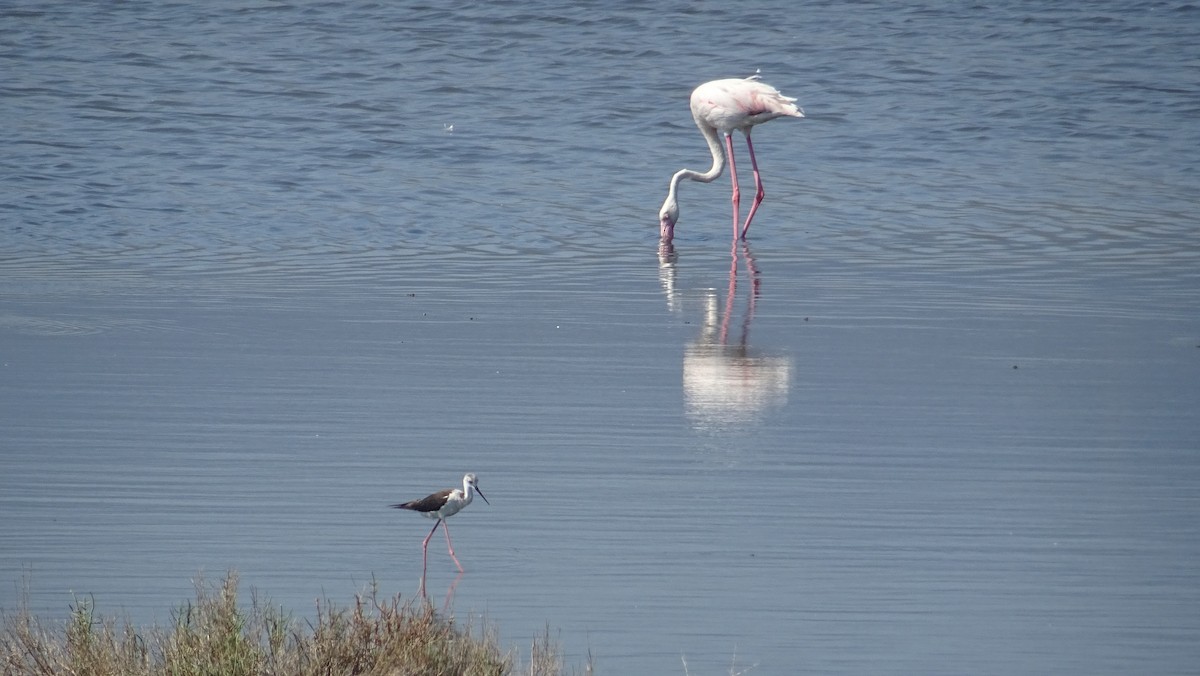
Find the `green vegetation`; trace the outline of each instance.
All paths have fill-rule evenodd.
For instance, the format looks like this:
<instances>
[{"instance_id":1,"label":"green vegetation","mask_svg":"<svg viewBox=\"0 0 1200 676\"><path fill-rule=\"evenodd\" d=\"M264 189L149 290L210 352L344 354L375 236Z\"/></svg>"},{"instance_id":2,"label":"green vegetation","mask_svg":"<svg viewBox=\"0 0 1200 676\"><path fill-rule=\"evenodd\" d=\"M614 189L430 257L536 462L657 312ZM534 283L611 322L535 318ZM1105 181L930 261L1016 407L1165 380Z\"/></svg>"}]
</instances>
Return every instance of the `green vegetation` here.
<instances>
[{"instance_id":1,"label":"green vegetation","mask_svg":"<svg viewBox=\"0 0 1200 676\"><path fill-rule=\"evenodd\" d=\"M422 675L487 676L519 673L537 676L563 673L561 658L548 633L532 642L529 664L519 664L514 653L501 650L494 629L458 626L453 618L438 614L427 601L401 603L399 596L381 601L376 590L356 596L352 605L343 609L326 603L318 606L316 621L298 620L254 596L248 612L237 606L237 575L231 572L219 586L197 582L196 598L175 610L172 625L139 632L129 625L95 616L93 602L77 600L64 626L46 627L25 609L4 617L0 646L0 665L5 675L187 676Z\"/></svg>"}]
</instances>

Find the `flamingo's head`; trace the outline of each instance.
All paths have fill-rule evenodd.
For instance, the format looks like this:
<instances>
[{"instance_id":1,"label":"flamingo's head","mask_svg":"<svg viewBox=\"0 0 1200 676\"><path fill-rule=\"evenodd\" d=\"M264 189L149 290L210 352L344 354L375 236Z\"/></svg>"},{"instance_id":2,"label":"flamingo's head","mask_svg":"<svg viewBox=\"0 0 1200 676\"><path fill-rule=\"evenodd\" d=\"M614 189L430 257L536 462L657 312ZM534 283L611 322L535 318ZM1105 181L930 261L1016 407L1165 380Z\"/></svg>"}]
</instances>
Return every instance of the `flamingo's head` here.
<instances>
[{"instance_id":1,"label":"flamingo's head","mask_svg":"<svg viewBox=\"0 0 1200 676\"><path fill-rule=\"evenodd\" d=\"M673 239L673 230L679 216L679 210L678 205L673 195L669 195L667 199L660 210L660 240L668 242Z\"/></svg>"}]
</instances>

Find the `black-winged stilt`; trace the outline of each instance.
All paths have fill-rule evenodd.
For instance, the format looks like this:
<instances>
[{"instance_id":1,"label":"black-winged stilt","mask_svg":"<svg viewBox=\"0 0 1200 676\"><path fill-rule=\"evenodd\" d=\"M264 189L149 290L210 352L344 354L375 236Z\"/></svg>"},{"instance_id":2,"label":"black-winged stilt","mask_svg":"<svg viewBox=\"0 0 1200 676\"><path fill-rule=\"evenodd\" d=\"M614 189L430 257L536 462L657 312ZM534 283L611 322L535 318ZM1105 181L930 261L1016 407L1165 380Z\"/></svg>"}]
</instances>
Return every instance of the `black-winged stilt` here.
<instances>
[{"instance_id":1,"label":"black-winged stilt","mask_svg":"<svg viewBox=\"0 0 1200 676\"><path fill-rule=\"evenodd\" d=\"M462 488L445 489L417 500L390 505L393 508L415 511L427 517L437 519L435 525L423 542L423 580L427 562L427 546L437 528L449 517L459 512L473 501L473 493L477 491L482 499L490 505L489 501L479 488L475 473L464 474ZM463 569L454 553L447 524L444 530L450 555L461 573Z\"/></svg>"}]
</instances>

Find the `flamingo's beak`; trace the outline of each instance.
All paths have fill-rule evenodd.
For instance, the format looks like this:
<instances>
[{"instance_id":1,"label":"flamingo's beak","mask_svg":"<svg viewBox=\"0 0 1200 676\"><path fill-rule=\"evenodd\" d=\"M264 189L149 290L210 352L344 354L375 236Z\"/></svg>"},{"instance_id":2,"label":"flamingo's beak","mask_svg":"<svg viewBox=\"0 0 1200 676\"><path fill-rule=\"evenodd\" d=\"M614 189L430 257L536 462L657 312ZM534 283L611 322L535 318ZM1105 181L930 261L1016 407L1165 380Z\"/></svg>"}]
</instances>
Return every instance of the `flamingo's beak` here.
<instances>
[{"instance_id":1,"label":"flamingo's beak","mask_svg":"<svg viewBox=\"0 0 1200 676\"><path fill-rule=\"evenodd\" d=\"M660 239L665 242L670 242L673 238L673 232L675 223L667 216L663 216L660 221Z\"/></svg>"}]
</instances>

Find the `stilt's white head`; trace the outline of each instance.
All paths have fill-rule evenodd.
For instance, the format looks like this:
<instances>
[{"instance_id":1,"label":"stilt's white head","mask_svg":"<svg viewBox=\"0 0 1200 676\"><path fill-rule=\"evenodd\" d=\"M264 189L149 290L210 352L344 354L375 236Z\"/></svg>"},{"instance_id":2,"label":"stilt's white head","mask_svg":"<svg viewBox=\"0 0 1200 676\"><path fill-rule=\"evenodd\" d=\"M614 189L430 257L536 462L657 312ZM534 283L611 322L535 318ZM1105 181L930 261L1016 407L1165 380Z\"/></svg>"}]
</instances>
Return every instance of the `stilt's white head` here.
<instances>
[{"instance_id":1,"label":"stilt's white head","mask_svg":"<svg viewBox=\"0 0 1200 676\"><path fill-rule=\"evenodd\" d=\"M469 473L464 476L464 491L466 486L470 486L484 500L484 502L490 505L490 503L486 497L479 488L477 477L474 473Z\"/></svg>"}]
</instances>

